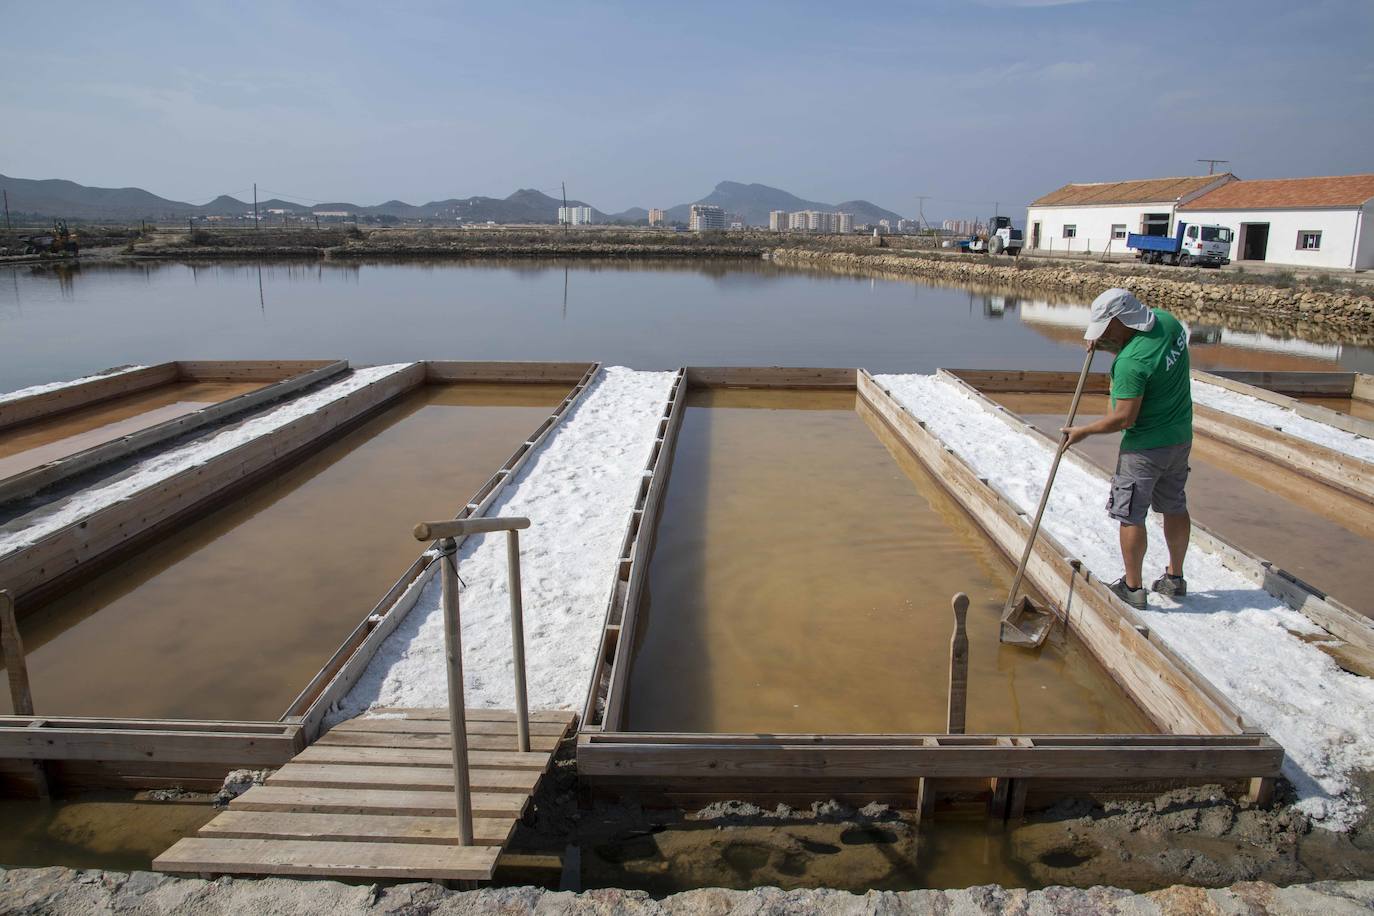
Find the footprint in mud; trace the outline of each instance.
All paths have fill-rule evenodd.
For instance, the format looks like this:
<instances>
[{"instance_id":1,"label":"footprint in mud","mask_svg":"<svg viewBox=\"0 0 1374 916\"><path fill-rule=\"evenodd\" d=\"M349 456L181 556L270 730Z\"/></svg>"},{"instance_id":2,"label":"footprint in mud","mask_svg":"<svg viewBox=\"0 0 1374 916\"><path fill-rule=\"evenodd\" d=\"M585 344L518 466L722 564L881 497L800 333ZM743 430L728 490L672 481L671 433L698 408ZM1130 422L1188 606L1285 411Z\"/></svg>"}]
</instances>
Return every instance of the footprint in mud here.
<instances>
[{"instance_id":1,"label":"footprint in mud","mask_svg":"<svg viewBox=\"0 0 1374 916\"><path fill-rule=\"evenodd\" d=\"M1091 850L1079 847L1074 848L1062 847L1042 854L1039 858L1039 863L1052 868L1073 868L1083 864L1094 858L1095 852Z\"/></svg>"},{"instance_id":2,"label":"footprint in mud","mask_svg":"<svg viewBox=\"0 0 1374 916\"><path fill-rule=\"evenodd\" d=\"M725 847L720 853L722 861L734 871L741 879L748 878L769 863L773 851L769 847L749 843L735 842Z\"/></svg>"},{"instance_id":3,"label":"footprint in mud","mask_svg":"<svg viewBox=\"0 0 1374 916\"><path fill-rule=\"evenodd\" d=\"M857 826L846 829L840 836L840 843L850 846L859 845L884 845L896 843L898 838L895 832L884 828L873 826Z\"/></svg>"},{"instance_id":4,"label":"footprint in mud","mask_svg":"<svg viewBox=\"0 0 1374 916\"><path fill-rule=\"evenodd\" d=\"M841 852L841 847L832 844L809 839L804 837L798 837L798 842L804 850L812 854L819 855L829 855Z\"/></svg>"}]
</instances>

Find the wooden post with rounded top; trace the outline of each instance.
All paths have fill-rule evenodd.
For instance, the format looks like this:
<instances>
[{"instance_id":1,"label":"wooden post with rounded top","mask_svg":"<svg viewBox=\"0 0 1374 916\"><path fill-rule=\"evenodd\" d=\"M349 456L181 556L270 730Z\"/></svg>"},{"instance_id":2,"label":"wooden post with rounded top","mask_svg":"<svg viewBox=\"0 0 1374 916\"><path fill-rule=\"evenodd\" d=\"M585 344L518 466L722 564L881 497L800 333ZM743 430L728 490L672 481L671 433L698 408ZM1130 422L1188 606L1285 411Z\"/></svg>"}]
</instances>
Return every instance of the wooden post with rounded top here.
<instances>
[{"instance_id":1,"label":"wooden post with rounded top","mask_svg":"<svg viewBox=\"0 0 1374 916\"><path fill-rule=\"evenodd\" d=\"M967 698L968 656L968 640L966 634L966 617L969 604L969 597L961 592L954 596L952 602L955 624L950 646L950 667L947 734L964 734Z\"/></svg>"},{"instance_id":2,"label":"wooden post with rounded top","mask_svg":"<svg viewBox=\"0 0 1374 916\"><path fill-rule=\"evenodd\" d=\"M33 704L22 641L17 625L12 597L8 591L0 590L0 647L8 678L13 714L19 716L33 716Z\"/></svg>"}]
</instances>

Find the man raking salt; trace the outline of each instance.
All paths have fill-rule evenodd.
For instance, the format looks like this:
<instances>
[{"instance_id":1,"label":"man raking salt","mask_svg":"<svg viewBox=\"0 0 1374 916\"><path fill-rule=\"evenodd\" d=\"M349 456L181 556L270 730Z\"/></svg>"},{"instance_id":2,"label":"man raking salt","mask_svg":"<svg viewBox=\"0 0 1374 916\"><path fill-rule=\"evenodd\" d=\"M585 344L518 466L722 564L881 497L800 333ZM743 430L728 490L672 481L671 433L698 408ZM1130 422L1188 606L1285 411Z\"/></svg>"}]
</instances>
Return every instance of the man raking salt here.
<instances>
[{"instance_id":1,"label":"man raking salt","mask_svg":"<svg viewBox=\"0 0 1374 916\"><path fill-rule=\"evenodd\" d=\"M1111 408L1108 414L1090 423L1062 428L1069 446L1091 435L1124 431L1107 505L1108 515L1117 520L1125 574L1110 589L1130 605L1141 610L1147 606L1142 569L1148 543L1145 519L1150 507L1161 513L1169 557L1168 568L1151 584L1154 591L1174 598L1185 595L1184 560L1192 530L1185 494L1192 437L1192 405L1186 328L1168 311L1148 308L1125 289L1115 288L1102 293L1092 304L1091 317L1084 339L1090 345L1118 353L1111 368Z\"/></svg>"}]
</instances>

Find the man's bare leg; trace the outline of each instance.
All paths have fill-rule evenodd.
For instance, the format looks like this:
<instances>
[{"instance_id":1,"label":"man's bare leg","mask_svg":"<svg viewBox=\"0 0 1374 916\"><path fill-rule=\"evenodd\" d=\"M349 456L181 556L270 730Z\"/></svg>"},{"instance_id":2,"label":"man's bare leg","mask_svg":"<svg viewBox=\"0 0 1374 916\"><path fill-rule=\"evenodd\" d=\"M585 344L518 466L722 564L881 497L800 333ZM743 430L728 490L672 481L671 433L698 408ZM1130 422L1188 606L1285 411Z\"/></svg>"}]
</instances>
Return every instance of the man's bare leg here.
<instances>
[{"instance_id":1,"label":"man's bare leg","mask_svg":"<svg viewBox=\"0 0 1374 916\"><path fill-rule=\"evenodd\" d=\"M1148 544L1148 536L1145 526L1121 523L1119 537L1124 566L1124 574L1127 586L1133 589L1142 588L1142 570Z\"/></svg>"},{"instance_id":2,"label":"man's bare leg","mask_svg":"<svg viewBox=\"0 0 1374 916\"><path fill-rule=\"evenodd\" d=\"M1186 512L1175 514L1163 514L1163 530L1168 549L1170 560L1167 572L1172 575L1182 577L1184 573L1184 560L1190 542L1191 526L1190 514Z\"/></svg>"}]
</instances>

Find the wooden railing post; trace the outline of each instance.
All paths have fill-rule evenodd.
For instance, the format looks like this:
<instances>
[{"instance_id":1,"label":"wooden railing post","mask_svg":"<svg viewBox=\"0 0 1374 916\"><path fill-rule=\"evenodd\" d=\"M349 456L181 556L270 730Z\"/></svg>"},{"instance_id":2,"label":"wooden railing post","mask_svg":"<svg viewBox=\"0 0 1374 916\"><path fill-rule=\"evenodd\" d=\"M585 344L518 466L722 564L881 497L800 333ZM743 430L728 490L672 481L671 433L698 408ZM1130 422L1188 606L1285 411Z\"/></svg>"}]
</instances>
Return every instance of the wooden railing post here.
<instances>
[{"instance_id":1,"label":"wooden railing post","mask_svg":"<svg viewBox=\"0 0 1374 916\"><path fill-rule=\"evenodd\" d=\"M947 734L964 734L967 702L968 646L965 625L969 601L968 596L961 592L953 597L952 605L955 619L955 626L951 641Z\"/></svg>"},{"instance_id":2,"label":"wooden railing post","mask_svg":"<svg viewBox=\"0 0 1374 916\"><path fill-rule=\"evenodd\" d=\"M439 541L449 709L454 777L458 844L465 846L473 845L472 813L468 764L460 617L459 610L459 587L457 571L457 546L454 538L448 537Z\"/></svg>"},{"instance_id":3,"label":"wooden railing post","mask_svg":"<svg viewBox=\"0 0 1374 916\"><path fill-rule=\"evenodd\" d=\"M33 716L33 703L22 641L17 625L12 596L8 591L0 590L0 648L7 673L13 711L16 716Z\"/></svg>"},{"instance_id":4,"label":"wooden railing post","mask_svg":"<svg viewBox=\"0 0 1374 916\"><path fill-rule=\"evenodd\" d=\"M507 531L508 563L508 576L511 611L511 624L515 689L518 752L528 753L530 749L528 706L524 647L519 538L517 529Z\"/></svg>"},{"instance_id":5,"label":"wooden railing post","mask_svg":"<svg viewBox=\"0 0 1374 916\"><path fill-rule=\"evenodd\" d=\"M471 794L468 763L457 563L457 538L474 534L507 531L512 634L516 685L516 715L519 751L529 752L529 729L524 656L523 621L519 563L519 544L517 530L530 527L530 519L521 517L484 517L420 523L413 530L414 538L423 541L436 539L441 565L441 579L447 665L448 693L459 845L473 845Z\"/></svg>"}]
</instances>

